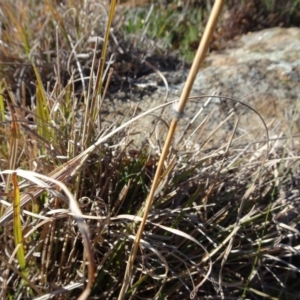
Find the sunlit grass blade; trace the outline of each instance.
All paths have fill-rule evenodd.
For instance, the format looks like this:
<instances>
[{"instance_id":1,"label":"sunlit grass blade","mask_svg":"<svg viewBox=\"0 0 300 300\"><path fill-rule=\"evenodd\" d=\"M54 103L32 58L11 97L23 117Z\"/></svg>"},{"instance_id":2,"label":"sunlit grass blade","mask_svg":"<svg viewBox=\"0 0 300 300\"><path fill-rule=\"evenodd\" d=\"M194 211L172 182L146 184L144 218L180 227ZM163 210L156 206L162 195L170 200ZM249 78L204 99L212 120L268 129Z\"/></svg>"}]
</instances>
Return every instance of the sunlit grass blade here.
<instances>
[{"instance_id":1,"label":"sunlit grass blade","mask_svg":"<svg viewBox=\"0 0 300 300\"><path fill-rule=\"evenodd\" d=\"M17 155L18 147L18 143L20 136L19 124L18 124L16 116L15 117L14 112L12 109L11 113L12 117L11 128L10 145L10 149L9 156L10 156L9 163L9 169L15 169L16 167Z\"/></svg>"},{"instance_id":2,"label":"sunlit grass blade","mask_svg":"<svg viewBox=\"0 0 300 300\"><path fill-rule=\"evenodd\" d=\"M63 18L60 13L55 6L53 2L53 1L46 0L45 3L45 9L51 11L52 16L55 21L56 19L56 21L60 28L65 40L69 45L71 48L71 44L69 43L68 34L67 30L66 29L65 25L63 21Z\"/></svg>"},{"instance_id":3,"label":"sunlit grass blade","mask_svg":"<svg viewBox=\"0 0 300 300\"><path fill-rule=\"evenodd\" d=\"M8 168L12 170L16 169L16 163L17 159L18 147L20 136L20 132L19 125L17 121L17 118L12 107L11 108L10 106L12 119L10 132L9 151L8 155L9 159L9 163ZM5 193L8 194L10 190L11 185L11 181L12 179L10 173L7 177L7 179L5 189ZM5 208L1 207L0 215L2 216L4 209ZM5 147L5 145L2 146Z\"/></svg>"},{"instance_id":4,"label":"sunlit grass blade","mask_svg":"<svg viewBox=\"0 0 300 300\"><path fill-rule=\"evenodd\" d=\"M0 81L0 119L1 129L0 136L7 136L8 134L8 127L6 123L5 107L3 93L4 95L4 90L2 81ZM1 137L0 142L0 155L3 157L8 158L8 145L7 140L3 138L3 140ZM1 216L1 212L0 210L0 214Z\"/></svg>"},{"instance_id":5,"label":"sunlit grass blade","mask_svg":"<svg viewBox=\"0 0 300 300\"><path fill-rule=\"evenodd\" d=\"M36 94L37 117L38 132L41 137L50 142L54 136L53 131L49 125L51 120L49 108L45 92L40 75L35 65L33 65L34 70L37 81Z\"/></svg>"},{"instance_id":6,"label":"sunlit grass blade","mask_svg":"<svg viewBox=\"0 0 300 300\"><path fill-rule=\"evenodd\" d=\"M19 1L18 4L14 3L13 5L19 5L22 7L18 7L18 17L16 17L16 12L15 14L16 7L11 7L9 2L3 6L4 11L11 23L12 24L16 27L18 32L20 35L26 55L29 56L30 52L30 45L28 37L28 32L26 32L26 30L24 26L22 26L22 20L26 18L27 10L26 3L22 3L22 1Z\"/></svg>"},{"instance_id":7,"label":"sunlit grass blade","mask_svg":"<svg viewBox=\"0 0 300 300\"><path fill-rule=\"evenodd\" d=\"M106 57L107 50L108 46L110 30L111 28L115 12L116 4L116 0L112 0L114 1L111 1L109 15L108 21L105 33L103 45L101 55L101 62L99 65L100 70L98 70L97 78L97 82L99 82L98 90L96 91L96 95L101 95L103 83L103 76ZM97 114L97 110L91 110L93 113L93 120L96 118ZM95 108L95 103L92 103L91 107ZM95 101L99 97L93 97Z\"/></svg>"},{"instance_id":8,"label":"sunlit grass blade","mask_svg":"<svg viewBox=\"0 0 300 300\"><path fill-rule=\"evenodd\" d=\"M21 250L18 257L21 267L24 268L25 266L25 260L22 236L21 224L20 215L20 196L19 189L17 181L17 174L43 187L49 188L47 181L49 181L56 185L61 189L62 189L68 198L69 202L69 207L72 214L76 222L80 232L82 234L82 238L85 249L85 259L87 260L88 270L88 278L85 290L81 294L77 299L83 300L87 298L91 290L94 280L95 273L96 267L95 265L93 249L91 244L90 237L89 229L85 222L81 211L76 200L75 200L73 196L64 183L61 182L50 177L33 172L29 171L18 170L12 173L14 186L14 227L15 239L16 245L20 245ZM1 173L11 173L11 171L5 171ZM41 181L44 180L45 182Z\"/></svg>"},{"instance_id":9,"label":"sunlit grass blade","mask_svg":"<svg viewBox=\"0 0 300 300\"><path fill-rule=\"evenodd\" d=\"M13 206L14 214L13 212L14 236L15 246L18 247L17 252L17 256L21 271L23 273L25 272L26 264L24 247L23 240L23 236L22 231L20 213L21 215L20 202L20 192L16 173L12 173L12 179L14 188L13 193Z\"/></svg>"},{"instance_id":10,"label":"sunlit grass blade","mask_svg":"<svg viewBox=\"0 0 300 300\"><path fill-rule=\"evenodd\" d=\"M0 81L0 123L3 122L5 122L5 112L4 101L3 92L4 92L3 88L2 81ZM2 147L2 144L1 145Z\"/></svg>"}]
</instances>

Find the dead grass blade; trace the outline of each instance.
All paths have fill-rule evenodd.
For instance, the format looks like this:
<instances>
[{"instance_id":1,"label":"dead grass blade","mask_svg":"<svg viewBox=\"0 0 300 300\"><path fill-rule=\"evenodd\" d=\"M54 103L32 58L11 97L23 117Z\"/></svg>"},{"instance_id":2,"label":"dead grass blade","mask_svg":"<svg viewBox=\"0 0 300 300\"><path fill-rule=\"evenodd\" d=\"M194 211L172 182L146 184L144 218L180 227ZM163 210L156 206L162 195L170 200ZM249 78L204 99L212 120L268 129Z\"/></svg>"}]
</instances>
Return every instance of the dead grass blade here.
<instances>
[{"instance_id":1,"label":"dead grass blade","mask_svg":"<svg viewBox=\"0 0 300 300\"><path fill-rule=\"evenodd\" d=\"M34 298L34 300L44 300L53 299L53 296L62 294L66 292L67 291L72 291L73 289L80 288L83 286L83 283L72 283L68 285L63 287L63 288L56 290L50 293L45 294L39 297Z\"/></svg>"},{"instance_id":2,"label":"dead grass blade","mask_svg":"<svg viewBox=\"0 0 300 300\"><path fill-rule=\"evenodd\" d=\"M0 256L0 260L3 264L7 266L7 268L11 270L21 278L26 284L27 285L39 295L42 295L42 291L34 284L21 272L13 265L11 261L7 261L4 257ZM2 283L3 290L5 290L6 285L6 281ZM2 299L7 299L6 297ZM1 296L4 296L2 293Z\"/></svg>"}]
</instances>

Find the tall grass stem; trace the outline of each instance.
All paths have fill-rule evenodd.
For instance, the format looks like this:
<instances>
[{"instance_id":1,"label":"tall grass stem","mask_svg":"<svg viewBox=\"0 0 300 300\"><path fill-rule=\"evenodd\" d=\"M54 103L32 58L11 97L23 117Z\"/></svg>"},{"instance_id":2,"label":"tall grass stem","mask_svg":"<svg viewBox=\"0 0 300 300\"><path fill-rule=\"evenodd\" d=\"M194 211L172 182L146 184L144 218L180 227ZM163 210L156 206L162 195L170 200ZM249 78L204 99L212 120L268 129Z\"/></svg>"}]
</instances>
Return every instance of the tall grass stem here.
<instances>
[{"instance_id":1,"label":"tall grass stem","mask_svg":"<svg viewBox=\"0 0 300 300\"><path fill-rule=\"evenodd\" d=\"M176 115L172 120L161 156L158 165L149 194L146 201L143 218L135 238L127 264L122 287L118 299L120 300L124 298L128 288L131 277L133 267L136 256L149 212L152 204L155 192L159 183L165 159L167 156L177 125L178 120L184 109L191 91L194 81L199 70L200 66L204 59L212 36L214 31L224 3L224 0L216 0L200 43L194 60L178 104L176 111Z\"/></svg>"}]
</instances>

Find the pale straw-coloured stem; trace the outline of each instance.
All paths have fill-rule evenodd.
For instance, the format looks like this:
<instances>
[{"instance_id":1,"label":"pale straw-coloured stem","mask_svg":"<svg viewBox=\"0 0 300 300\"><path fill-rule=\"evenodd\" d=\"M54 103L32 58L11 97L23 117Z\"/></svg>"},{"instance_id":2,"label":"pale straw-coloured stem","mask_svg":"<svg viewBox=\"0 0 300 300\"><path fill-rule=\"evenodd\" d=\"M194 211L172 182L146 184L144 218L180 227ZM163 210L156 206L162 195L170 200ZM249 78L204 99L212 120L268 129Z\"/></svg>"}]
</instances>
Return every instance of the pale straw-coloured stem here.
<instances>
[{"instance_id":1,"label":"pale straw-coloured stem","mask_svg":"<svg viewBox=\"0 0 300 300\"><path fill-rule=\"evenodd\" d=\"M167 156L176 128L179 117L182 114L192 88L195 78L204 59L213 33L224 3L224 0L216 0L199 46L183 90L176 110L176 116L172 119L164 146L153 181L149 194L147 198L144 210L143 218L141 222L133 244L127 264L122 287L118 299L120 300L124 298L128 288L134 263L139 246L141 238L152 203L155 192L158 186L165 159Z\"/></svg>"}]
</instances>

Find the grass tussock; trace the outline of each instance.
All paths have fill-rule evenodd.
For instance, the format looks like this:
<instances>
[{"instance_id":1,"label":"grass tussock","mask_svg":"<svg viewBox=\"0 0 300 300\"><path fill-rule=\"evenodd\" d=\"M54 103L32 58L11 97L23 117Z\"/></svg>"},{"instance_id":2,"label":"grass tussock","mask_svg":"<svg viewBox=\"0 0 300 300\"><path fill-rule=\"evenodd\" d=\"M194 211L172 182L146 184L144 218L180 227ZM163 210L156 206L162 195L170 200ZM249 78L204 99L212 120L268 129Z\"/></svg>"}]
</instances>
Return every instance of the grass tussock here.
<instances>
[{"instance_id":1,"label":"grass tussock","mask_svg":"<svg viewBox=\"0 0 300 300\"><path fill-rule=\"evenodd\" d=\"M130 125L137 119L153 112L149 111L119 126L103 127L101 108L111 80L108 60L115 54L113 44L127 50L128 40L116 31L110 30L110 43L106 46L104 38L107 31L109 6L90 1L66 1L62 4L50 0L43 2L18 0L1 3L0 84L0 237L1 241L0 260L1 299L76 299L80 296L84 299L90 294L89 299L116 299L120 292L131 247L142 219L145 202L151 186L161 152L160 147L151 150L152 144L133 150L122 141L130 141ZM297 299L300 281L299 256L299 146L297 140L289 136L262 142L234 143L236 127L233 127L227 138L215 148L208 149L197 135L183 137L180 143L169 152L139 246L126 298L131 299L242 299ZM122 70L117 68L113 71L121 74Z\"/></svg>"}]
</instances>

